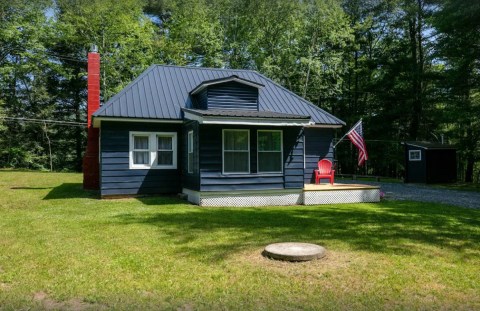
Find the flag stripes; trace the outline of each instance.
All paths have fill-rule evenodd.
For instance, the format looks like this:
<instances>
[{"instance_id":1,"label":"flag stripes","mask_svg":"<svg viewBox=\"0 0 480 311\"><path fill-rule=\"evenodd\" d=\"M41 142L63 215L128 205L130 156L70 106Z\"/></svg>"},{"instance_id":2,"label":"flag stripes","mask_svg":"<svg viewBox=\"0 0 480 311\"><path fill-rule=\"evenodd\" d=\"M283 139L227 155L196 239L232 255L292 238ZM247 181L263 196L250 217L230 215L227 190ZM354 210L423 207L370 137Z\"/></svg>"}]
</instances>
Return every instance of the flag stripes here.
<instances>
[{"instance_id":1,"label":"flag stripes","mask_svg":"<svg viewBox=\"0 0 480 311\"><path fill-rule=\"evenodd\" d=\"M359 151L358 160L358 166L362 166L368 158L367 150L366 149L366 145L363 136L363 131L362 120L360 120L347 134L347 135L353 144L357 147Z\"/></svg>"}]
</instances>

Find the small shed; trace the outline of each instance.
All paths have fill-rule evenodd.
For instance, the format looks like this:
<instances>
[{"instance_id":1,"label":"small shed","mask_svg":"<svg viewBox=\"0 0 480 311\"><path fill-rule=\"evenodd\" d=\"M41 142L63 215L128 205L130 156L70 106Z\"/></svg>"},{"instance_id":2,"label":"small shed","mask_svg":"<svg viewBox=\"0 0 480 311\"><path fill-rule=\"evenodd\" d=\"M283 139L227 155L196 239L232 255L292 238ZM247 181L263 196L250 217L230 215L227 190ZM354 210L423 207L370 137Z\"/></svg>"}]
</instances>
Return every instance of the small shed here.
<instances>
[{"instance_id":1,"label":"small shed","mask_svg":"<svg viewBox=\"0 0 480 311\"><path fill-rule=\"evenodd\" d=\"M404 142L405 150L405 183L447 183L456 182L457 178L457 163L456 148L450 145L430 142Z\"/></svg>"}]
</instances>

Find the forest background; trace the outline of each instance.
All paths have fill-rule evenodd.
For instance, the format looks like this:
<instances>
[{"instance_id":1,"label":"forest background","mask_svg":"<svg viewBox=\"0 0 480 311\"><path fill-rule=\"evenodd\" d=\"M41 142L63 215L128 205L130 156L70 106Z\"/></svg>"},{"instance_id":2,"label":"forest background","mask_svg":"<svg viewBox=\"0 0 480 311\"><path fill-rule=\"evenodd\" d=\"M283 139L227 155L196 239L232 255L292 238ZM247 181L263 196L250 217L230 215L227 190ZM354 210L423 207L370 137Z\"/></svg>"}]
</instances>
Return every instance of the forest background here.
<instances>
[{"instance_id":1,"label":"forest background","mask_svg":"<svg viewBox=\"0 0 480 311\"><path fill-rule=\"evenodd\" d=\"M355 147L346 141L338 145L336 155L339 172L396 177L402 177L404 170L404 154L401 142L422 140L454 144L458 149L459 180L479 183L480 174L480 1L448 0L138 0L36 0L0 1L0 167L63 171L80 171L86 139L86 58L90 45L97 44L102 62L101 83L102 103L106 101L152 64L163 64L256 70L345 121L348 125L337 133L338 138L362 117L369 156L367 167L357 168Z\"/></svg>"}]
</instances>

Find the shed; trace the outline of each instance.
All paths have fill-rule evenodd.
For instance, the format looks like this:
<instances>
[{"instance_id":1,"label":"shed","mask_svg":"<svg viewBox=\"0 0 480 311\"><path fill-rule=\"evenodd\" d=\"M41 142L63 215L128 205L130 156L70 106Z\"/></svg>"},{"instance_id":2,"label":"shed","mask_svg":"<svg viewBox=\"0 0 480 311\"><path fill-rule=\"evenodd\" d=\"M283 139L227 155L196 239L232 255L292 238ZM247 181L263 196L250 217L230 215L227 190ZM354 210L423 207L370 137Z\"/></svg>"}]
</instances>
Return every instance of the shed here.
<instances>
[{"instance_id":1,"label":"shed","mask_svg":"<svg viewBox=\"0 0 480 311\"><path fill-rule=\"evenodd\" d=\"M451 145L429 142L404 142L405 150L405 183L449 183L456 182L457 178L457 163L456 148Z\"/></svg>"}]
</instances>

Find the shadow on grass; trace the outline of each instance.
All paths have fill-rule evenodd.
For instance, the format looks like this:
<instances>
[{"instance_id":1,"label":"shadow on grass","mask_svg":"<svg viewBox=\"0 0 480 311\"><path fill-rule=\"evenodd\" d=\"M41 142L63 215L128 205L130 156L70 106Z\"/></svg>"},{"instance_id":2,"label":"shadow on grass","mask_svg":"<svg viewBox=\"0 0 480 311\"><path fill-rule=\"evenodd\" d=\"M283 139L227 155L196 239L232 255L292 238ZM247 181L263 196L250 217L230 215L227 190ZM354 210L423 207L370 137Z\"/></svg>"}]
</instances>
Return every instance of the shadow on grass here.
<instances>
[{"instance_id":1,"label":"shadow on grass","mask_svg":"<svg viewBox=\"0 0 480 311\"><path fill-rule=\"evenodd\" d=\"M83 183L64 183L56 187L53 187L51 191L43 198L43 200L64 199L87 198L94 198L98 196L97 192L95 191L83 190Z\"/></svg>"},{"instance_id":2,"label":"shadow on grass","mask_svg":"<svg viewBox=\"0 0 480 311\"><path fill-rule=\"evenodd\" d=\"M340 243L356 250L403 255L412 255L422 253L428 256L432 246L460 252L466 257L479 255L468 250L477 250L480 240L480 211L454 208L446 206L414 202L384 202L370 205L354 205L302 207L248 208L243 209L221 208L174 208L164 209L155 214L131 213L116 216L116 222L123 224L141 224L157 227L162 234L166 234L179 253L188 256L197 256L201 260L211 261L222 260L237 251L254 247L262 247L270 243L279 242L296 241L316 243L328 247Z\"/></svg>"}]
</instances>

